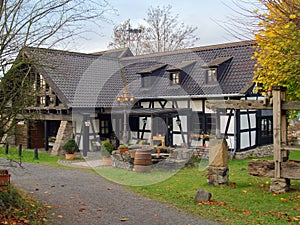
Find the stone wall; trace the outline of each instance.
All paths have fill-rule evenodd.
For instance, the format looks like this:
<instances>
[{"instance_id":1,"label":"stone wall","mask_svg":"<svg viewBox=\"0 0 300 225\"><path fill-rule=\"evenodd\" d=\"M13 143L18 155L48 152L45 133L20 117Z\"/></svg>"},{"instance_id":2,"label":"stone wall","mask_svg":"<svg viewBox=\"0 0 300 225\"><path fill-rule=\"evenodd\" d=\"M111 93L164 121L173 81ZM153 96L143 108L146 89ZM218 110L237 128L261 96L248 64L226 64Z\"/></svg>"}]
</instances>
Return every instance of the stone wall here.
<instances>
[{"instance_id":1,"label":"stone wall","mask_svg":"<svg viewBox=\"0 0 300 225\"><path fill-rule=\"evenodd\" d=\"M260 158L269 156L273 156L273 145L267 145L265 146L260 146L254 149L245 151L243 152L237 152L235 156L236 159L256 158Z\"/></svg>"}]
</instances>

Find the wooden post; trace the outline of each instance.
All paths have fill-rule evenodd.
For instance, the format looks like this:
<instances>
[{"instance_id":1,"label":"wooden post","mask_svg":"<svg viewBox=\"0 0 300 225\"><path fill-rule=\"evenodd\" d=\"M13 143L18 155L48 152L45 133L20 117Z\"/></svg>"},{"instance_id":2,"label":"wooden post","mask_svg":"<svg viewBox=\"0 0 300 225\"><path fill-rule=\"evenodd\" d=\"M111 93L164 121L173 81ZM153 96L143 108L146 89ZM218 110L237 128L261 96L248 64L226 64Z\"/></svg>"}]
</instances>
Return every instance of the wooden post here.
<instances>
[{"instance_id":1,"label":"wooden post","mask_svg":"<svg viewBox=\"0 0 300 225\"><path fill-rule=\"evenodd\" d=\"M219 139L221 138L220 123L220 110L218 109L216 109L216 138Z\"/></svg>"},{"instance_id":2,"label":"wooden post","mask_svg":"<svg viewBox=\"0 0 300 225\"><path fill-rule=\"evenodd\" d=\"M281 97L282 97L281 92L281 87L273 87L273 93L272 91L273 97L273 132L274 152L275 172L275 178L280 178L280 174L281 174L280 168L282 160L281 147L282 136L281 134L282 128L281 124L282 120Z\"/></svg>"},{"instance_id":3,"label":"wooden post","mask_svg":"<svg viewBox=\"0 0 300 225\"><path fill-rule=\"evenodd\" d=\"M6 144L5 147L5 154L7 155L9 151L9 144Z\"/></svg>"},{"instance_id":4,"label":"wooden post","mask_svg":"<svg viewBox=\"0 0 300 225\"><path fill-rule=\"evenodd\" d=\"M18 156L21 157L22 155L22 144L19 144L18 152Z\"/></svg>"},{"instance_id":5,"label":"wooden post","mask_svg":"<svg viewBox=\"0 0 300 225\"><path fill-rule=\"evenodd\" d=\"M287 111L282 109L281 114L281 145L287 145L287 128L288 130L287 123ZM287 161L289 157L289 151L287 150L282 150L282 148L281 147L281 152L283 161ZM282 103L286 101L286 88L281 88L281 99Z\"/></svg>"},{"instance_id":6,"label":"wooden post","mask_svg":"<svg viewBox=\"0 0 300 225\"><path fill-rule=\"evenodd\" d=\"M34 151L34 159L39 159L38 154L38 148L35 148Z\"/></svg>"}]
</instances>

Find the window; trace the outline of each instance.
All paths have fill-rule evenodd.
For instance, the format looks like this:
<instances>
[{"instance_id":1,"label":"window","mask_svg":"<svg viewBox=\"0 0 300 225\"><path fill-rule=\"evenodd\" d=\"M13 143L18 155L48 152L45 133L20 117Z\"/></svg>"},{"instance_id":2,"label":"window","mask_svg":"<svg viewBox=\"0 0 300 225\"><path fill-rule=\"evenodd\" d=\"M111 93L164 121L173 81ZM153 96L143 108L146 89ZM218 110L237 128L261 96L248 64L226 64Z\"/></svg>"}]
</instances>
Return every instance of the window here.
<instances>
[{"instance_id":1,"label":"window","mask_svg":"<svg viewBox=\"0 0 300 225\"><path fill-rule=\"evenodd\" d=\"M180 72L179 71L177 72L171 72L170 75L171 85L179 85L180 83Z\"/></svg>"},{"instance_id":2,"label":"window","mask_svg":"<svg viewBox=\"0 0 300 225\"><path fill-rule=\"evenodd\" d=\"M147 76L143 76L142 79L142 87L145 88L149 88L153 85L155 78L155 77L149 75Z\"/></svg>"},{"instance_id":3,"label":"window","mask_svg":"<svg viewBox=\"0 0 300 225\"><path fill-rule=\"evenodd\" d=\"M267 136L272 135L272 123L271 119L265 118L264 117L261 121L261 132L262 136Z\"/></svg>"},{"instance_id":4,"label":"window","mask_svg":"<svg viewBox=\"0 0 300 225\"><path fill-rule=\"evenodd\" d=\"M100 127L101 125L101 134L109 134L109 121L107 120L101 120Z\"/></svg>"},{"instance_id":5,"label":"window","mask_svg":"<svg viewBox=\"0 0 300 225\"><path fill-rule=\"evenodd\" d=\"M209 84L215 83L217 80L217 69L215 68L211 68L207 70L207 76L206 83Z\"/></svg>"}]
</instances>

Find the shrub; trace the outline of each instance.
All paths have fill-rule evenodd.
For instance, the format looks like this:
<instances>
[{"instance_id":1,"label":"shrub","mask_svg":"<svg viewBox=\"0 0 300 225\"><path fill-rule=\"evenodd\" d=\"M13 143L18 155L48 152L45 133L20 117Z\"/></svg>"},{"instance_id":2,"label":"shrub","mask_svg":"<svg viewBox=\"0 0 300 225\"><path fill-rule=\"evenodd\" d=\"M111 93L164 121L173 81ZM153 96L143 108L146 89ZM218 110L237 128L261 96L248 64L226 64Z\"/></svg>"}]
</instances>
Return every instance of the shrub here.
<instances>
[{"instance_id":1,"label":"shrub","mask_svg":"<svg viewBox=\"0 0 300 225\"><path fill-rule=\"evenodd\" d=\"M111 144L110 140L105 140L101 142L101 147L102 155L104 156L108 156L112 154L113 149L113 145Z\"/></svg>"},{"instance_id":2,"label":"shrub","mask_svg":"<svg viewBox=\"0 0 300 225\"><path fill-rule=\"evenodd\" d=\"M74 139L69 139L71 140L68 140L62 148L64 149L62 150L65 150L67 154L73 154L78 151L79 151L78 145L77 144Z\"/></svg>"}]
</instances>

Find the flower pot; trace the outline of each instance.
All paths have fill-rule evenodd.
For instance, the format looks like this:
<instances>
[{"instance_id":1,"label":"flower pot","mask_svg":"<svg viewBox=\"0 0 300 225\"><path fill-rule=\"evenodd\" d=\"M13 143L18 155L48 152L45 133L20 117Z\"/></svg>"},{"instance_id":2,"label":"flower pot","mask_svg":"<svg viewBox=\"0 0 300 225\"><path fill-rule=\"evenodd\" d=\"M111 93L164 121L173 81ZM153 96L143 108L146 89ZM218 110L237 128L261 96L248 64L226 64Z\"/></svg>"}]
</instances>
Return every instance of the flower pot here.
<instances>
[{"instance_id":1,"label":"flower pot","mask_svg":"<svg viewBox=\"0 0 300 225\"><path fill-rule=\"evenodd\" d=\"M10 173L9 175L8 170L0 170L0 187L3 186L8 186L10 182Z\"/></svg>"},{"instance_id":2,"label":"flower pot","mask_svg":"<svg viewBox=\"0 0 300 225\"><path fill-rule=\"evenodd\" d=\"M127 152L128 150L128 148L119 148L118 150L121 152Z\"/></svg>"},{"instance_id":3,"label":"flower pot","mask_svg":"<svg viewBox=\"0 0 300 225\"><path fill-rule=\"evenodd\" d=\"M105 157L102 159L103 163L104 166L108 166L112 165L112 161L111 157Z\"/></svg>"},{"instance_id":4,"label":"flower pot","mask_svg":"<svg viewBox=\"0 0 300 225\"><path fill-rule=\"evenodd\" d=\"M74 154L65 154L65 157L67 160L71 160L75 158L77 156Z\"/></svg>"}]
</instances>

